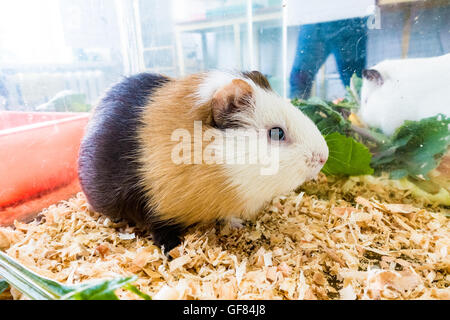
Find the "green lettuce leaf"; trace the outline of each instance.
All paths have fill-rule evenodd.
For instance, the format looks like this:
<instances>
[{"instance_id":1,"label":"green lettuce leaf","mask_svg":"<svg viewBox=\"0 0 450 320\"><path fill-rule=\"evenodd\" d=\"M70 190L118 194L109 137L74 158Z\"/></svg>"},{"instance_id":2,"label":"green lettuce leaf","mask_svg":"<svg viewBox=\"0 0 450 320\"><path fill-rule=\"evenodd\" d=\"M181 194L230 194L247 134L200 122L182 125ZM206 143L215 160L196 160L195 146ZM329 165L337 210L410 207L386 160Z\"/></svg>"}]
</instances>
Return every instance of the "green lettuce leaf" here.
<instances>
[{"instance_id":1,"label":"green lettuce leaf","mask_svg":"<svg viewBox=\"0 0 450 320\"><path fill-rule=\"evenodd\" d=\"M314 122L323 135L327 137L333 133L338 133L352 140L345 140L340 137L335 141L328 141L330 150L330 158L323 170L330 175L348 175L367 174L371 171L369 167L373 168L377 174L384 172L389 172L392 179L398 179L408 176L413 179L428 180L428 173L437 167L442 156L449 147L450 133L450 119L442 114L419 121L406 121L390 138L375 128L362 128L354 125L347 119L351 111L359 108L359 102L362 80L354 74L351 81L351 86L347 88L346 98L333 103L316 97L305 100L295 99L291 102ZM367 165L368 153L362 146L367 147L372 155L370 166ZM363 162L358 161L363 158Z\"/></svg>"},{"instance_id":2,"label":"green lettuce leaf","mask_svg":"<svg viewBox=\"0 0 450 320\"><path fill-rule=\"evenodd\" d=\"M423 119L419 121L405 121L403 125L399 127L389 141L380 147L372 159L372 166L378 171L387 171L391 173L391 177L397 179L408 175L415 178L426 179L429 172L438 166L440 157L446 152L450 144L450 118L441 114L436 116Z\"/></svg>"},{"instance_id":3,"label":"green lettuce leaf","mask_svg":"<svg viewBox=\"0 0 450 320\"><path fill-rule=\"evenodd\" d=\"M363 82L362 78L359 78L355 72L351 78L350 84L351 85L346 87L347 94L346 95L346 100L348 100L350 104L354 105L356 107L354 108L359 108L360 102L361 90Z\"/></svg>"},{"instance_id":4,"label":"green lettuce leaf","mask_svg":"<svg viewBox=\"0 0 450 320\"><path fill-rule=\"evenodd\" d=\"M34 272L25 267L2 251L0 251L0 275L4 280L0 280L0 289L5 286L4 281L8 283L30 299L35 300L59 300L63 299L80 300L119 300L114 291L119 288L123 288L130 291L147 300L152 298L141 292L135 287L130 284L138 278L136 276L126 277L122 277L106 280L100 280L69 286L38 275Z\"/></svg>"},{"instance_id":5,"label":"green lettuce leaf","mask_svg":"<svg viewBox=\"0 0 450 320\"><path fill-rule=\"evenodd\" d=\"M314 122L323 135L329 134L333 132L338 132L345 135L348 131L351 125L349 121L340 113L331 106L331 104L319 98L312 98L307 101L296 99L291 102L296 106L306 115Z\"/></svg>"},{"instance_id":6,"label":"green lettuce leaf","mask_svg":"<svg viewBox=\"0 0 450 320\"><path fill-rule=\"evenodd\" d=\"M0 294L4 292L8 287L9 289L9 284L4 280L0 279Z\"/></svg>"},{"instance_id":7,"label":"green lettuce leaf","mask_svg":"<svg viewBox=\"0 0 450 320\"><path fill-rule=\"evenodd\" d=\"M335 132L325 136L326 141L329 149L329 158L322 170L326 175L351 175L349 176L359 175L372 174L373 170L370 166L371 154L367 147L351 138L345 136L339 133Z\"/></svg>"},{"instance_id":8,"label":"green lettuce leaf","mask_svg":"<svg viewBox=\"0 0 450 320\"><path fill-rule=\"evenodd\" d=\"M104 280L92 282L86 285L86 284L73 287L73 290L61 298L61 299L65 300L69 299L74 300L119 300L115 293L114 293L116 289L123 287L131 282L135 281L138 277L132 276L133 277L119 278L108 280Z\"/></svg>"}]
</instances>

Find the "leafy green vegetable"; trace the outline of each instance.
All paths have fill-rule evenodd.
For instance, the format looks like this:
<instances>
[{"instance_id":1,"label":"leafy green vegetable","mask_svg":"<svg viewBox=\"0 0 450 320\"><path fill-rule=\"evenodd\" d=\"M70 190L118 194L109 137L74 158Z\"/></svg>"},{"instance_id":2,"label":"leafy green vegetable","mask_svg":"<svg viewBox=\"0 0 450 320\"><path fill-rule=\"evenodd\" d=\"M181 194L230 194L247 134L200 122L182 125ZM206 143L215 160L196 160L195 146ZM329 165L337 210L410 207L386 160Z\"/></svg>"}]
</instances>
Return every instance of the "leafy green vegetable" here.
<instances>
[{"instance_id":1,"label":"leafy green vegetable","mask_svg":"<svg viewBox=\"0 0 450 320\"><path fill-rule=\"evenodd\" d=\"M318 98L312 98L306 101L297 99L291 102L296 106L314 122L325 137L329 150L329 157L327 162L322 170L326 175L355 175L370 174L374 172L370 166L371 154L367 147L362 144L352 137L346 137L354 134L351 123L345 116L349 114L348 109L352 108L356 105L345 100L335 103L328 102Z\"/></svg>"},{"instance_id":2,"label":"leafy green vegetable","mask_svg":"<svg viewBox=\"0 0 450 320\"><path fill-rule=\"evenodd\" d=\"M8 287L9 289L9 284L4 280L0 279L0 294L4 292Z\"/></svg>"},{"instance_id":3,"label":"leafy green vegetable","mask_svg":"<svg viewBox=\"0 0 450 320\"><path fill-rule=\"evenodd\" d=\"M126 284L124 288L134 293L139 296L145 300L152 300L152 298L148 295L142 292L135 287L135 286L129 283L127 284Z\"/></svg>"},{"instance_id":4,"label":"leafy green vegetable","mask_svg":"<svg viewBox=\"0 0 450 320\"><path fill-rule=\"evenodd\" d=\"M373 170L370 166L371 154L367 147L351 138L345 136L336 132L330 134L325 137L329 150L329 158L322 170L326 175L357 175L372 174Z\"/></svg>"},{"instance_id":5,"label":"leafy green vegetable","mask_svg":"<svg viewBox=\"0 0 450 320\"><path fill-rule=\"evenodd\" d=\"M70 299L75 300L119 300L114 291L119 288L123 287L131 282L136 280L138 278L134 276L132 277L121 278L104 281L96 281L89 284L78 286L73 287L74 290L60 298L66 300Z\"/></svg>"},{"instance_id":6,"label":"leafy green vegetable","mask_svg":"<svg viewBox=\"0 0 450 320\"><path fill-rule=\"evenodd\" d=\"M347 99L349 103L357 105L359 108L360 102L361 90L363 81L355 73L351 78L349 87L346 87L347 95Z\"/></svg>"},{"instance_id":7,"label":"leafy green vegetable","mask_svg":"<svg viewBox=\"0 0 450 320\"><path fill-rule=\"evenodd\" d=\"M41 277L22 266L13 259L1 251L0 252L0 276L6 280L6 281L28 297L32 299L41 300L54 300L71 291L69 288L49 279Z\"/></svg>"},{"instance_id":8,"label":"leafy green vegetable","mask_svg":"<svg viewBox=\"0 0 450 320\"><path fill-rule=\"evenodd\" d=\"M20 264L0 250L0 275L7 282L29 298L35 300L56 300L61 299L84 300L119 300L114 291L122 287L146 299L151 297L141 292L135 287L130 284L138 278L136 276L106 280L100 280L87 283L70 286L65 285L47 278L42 277L31 271Z\"/></svg>"},{"instance_id":9,"label":"leafy green vegetable","mask_svg":"<svg viewBox=\"0 0 450 320\"><path fill-rule=\"evenodd\" d=\"M450 118L443 115L439 115L416 121L406 121L402 126L398 128L394 134L386 144L380 146L379 151L373 156L372 165L375 169L389 171L392 178L401 178L408 175L424 179L430 171L437 167L439 158L445 153L450 144L450 136L449 132L450 122Z\"/></svg>"},{"instance_id":10,"label":"leafy green vegetable","mask_svg":"<svg viewBox=\"0 0 450 320\"><path fill-rule=\"evenodd\" d=\"M338 132L342 134L346 134L350 128L350 122L344 118L342 114L341 114L332 107L331 104L318 98L312 98L307 101L296 99L291 102L296 106L306 115L314 122L323 135L326 135L333 132Z\"/></svg>"},{"instance_id":11,"label":"leafy green vegetable","mask_svg":"<svg viewBox=\"0 0 450 320\"><path fill-rule=\"evenodd\" d=\"M350 86L346 88L347 92L346 98L331 102L316 98L305 100L293 99L292 103L296 106L315 123L322 134L326 137L330 153L330 157L322 171L329 175L350 175L369 174L374 172L371 168L375 169L375 173L389 172L392 179L399 179L406 176L415 179L428 179L427 174L439 165L439 160L449 147L450 141L450 119L442 114L419 121L406 121L390 138L375 128L364 128L353 125L349 119L351 111L359 108L360 95L362 84L362 79L353 74ZM369 150L373 155L371 161ZM337 133L341 135L331 135ZM348 139L343 139L345 135Z\"/></svg>"}]
</instances>

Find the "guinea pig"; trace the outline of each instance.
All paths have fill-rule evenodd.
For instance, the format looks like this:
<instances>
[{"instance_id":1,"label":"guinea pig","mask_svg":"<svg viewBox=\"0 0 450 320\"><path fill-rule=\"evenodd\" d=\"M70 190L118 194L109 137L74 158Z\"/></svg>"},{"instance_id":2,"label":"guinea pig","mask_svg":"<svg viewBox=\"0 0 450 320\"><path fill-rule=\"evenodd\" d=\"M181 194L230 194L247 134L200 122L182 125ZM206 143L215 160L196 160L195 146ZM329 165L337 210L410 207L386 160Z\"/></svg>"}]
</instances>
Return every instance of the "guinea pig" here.
<instances>
[{"instance_id":1,"label":"guinea pig","mask_svg":"<svg viewBox=\"0 0 450 320\"><path fill-rule=\"evenodd\" d=\"M251 219L275 196L292 190L306 181L316 177L328 158L327 144L314 123L288 101L277 95L271 88L267 79L257 71L239 73L211 71L192 75L177 80L161 75L144 73L126 78L111 88L93 111L81 144L79 159L79 180L91 209L115 219L125 219L151 232L154 243L168 252L179 244L187 228L196 224L236 218ZM277 169L269 174L262 174L261 169L267 167L267 163L252 162L210 161L195 159L196 155L190 148L197 149L201 155L212 150L219 155L224 145L244 132L257 130L260 134L248 138L278 154ZM251 155L250 143L241 147L245 155Z\"/></svg>"},{"instance_id":2,"label":"guinea pig","mask_svg":"<svg viewBox=\"0 0 450 320\"><path fill-rule=\"evenodd\" d=\"M439 57L395 60L386 60L363 72L363 83L361 91L361 107L359 111L360 118L371 127L379 128L386 134L390 135L407 120L417 121L441 113L450 117L450 53Z\"/></svg>"}]
</instances>

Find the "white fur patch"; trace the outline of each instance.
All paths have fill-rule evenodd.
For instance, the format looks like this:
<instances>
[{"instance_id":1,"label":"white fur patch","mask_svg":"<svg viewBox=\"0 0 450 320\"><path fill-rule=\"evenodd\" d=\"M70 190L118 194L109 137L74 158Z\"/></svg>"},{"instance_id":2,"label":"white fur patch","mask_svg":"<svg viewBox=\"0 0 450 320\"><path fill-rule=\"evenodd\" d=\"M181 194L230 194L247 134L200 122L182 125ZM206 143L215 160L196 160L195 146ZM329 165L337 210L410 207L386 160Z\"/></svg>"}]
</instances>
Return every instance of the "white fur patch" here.
<instances>
[{"instance_id":1,"label":"white fur patch","mask_svg":"<svg viewBox=\"0 0 450 320\"><path fill-rule=\"evenodd\" d=\"M242 74L225 71L214 70L208 73L204 80L200 85L196 93L196 97L199 105L201 105L211 100L215 92L222 87L230 83L235 79L240 79L246 81L255 90L256 86L253 81L249 79L242 76Z\"/></svg>"},{"instance_id":2,"label":"white fur patch","mask_svg":"<svg viewBox=\"0 0 450 320\"><path fill-rule=\"evenodd\" d=\"M395 60L386 60L370 68L377 70L382 76L384 80L383 85L379 86L364 78L361 92L361 107L358 114L364 122L370 126L380 128L385 134L391 134L406 120L412 120L416 121L424 118L434 116L440 113L450 116L450 92L449 88L450 78L450 54L438 57Z\"/></svg>"}]
</instances>

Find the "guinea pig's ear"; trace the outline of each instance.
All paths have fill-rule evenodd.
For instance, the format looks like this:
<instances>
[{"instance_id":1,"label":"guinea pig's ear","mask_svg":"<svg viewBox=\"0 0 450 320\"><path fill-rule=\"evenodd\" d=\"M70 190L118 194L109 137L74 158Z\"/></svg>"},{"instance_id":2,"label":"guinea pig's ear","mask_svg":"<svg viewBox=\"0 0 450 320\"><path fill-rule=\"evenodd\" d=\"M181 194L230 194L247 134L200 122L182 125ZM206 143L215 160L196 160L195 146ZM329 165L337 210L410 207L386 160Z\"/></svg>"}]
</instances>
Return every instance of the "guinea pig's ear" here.
<instances>
[{"instance_id":1,"label":"guinea pig's ear","mask_svg":"<svg viewBox=\"0 0 450 320\"><path fill-rule=\"evenodd\" d=\"M252 81L263 89L272 90L271 86L267 78L260 72L255 70L256 71L244 72L243 71L243 75L247 78L251 79Z\"/></svg>"},{"instance_id":2,"label":"guinea pig's ear","mask_svg":"<svg viewBox=\"0 0 450 320\"><path fill-rule=\"evenodd\" d=\"M384 81L384 80L381 74L377 70L373 69L366 69L362 71L363 78L375 83L380 86L383 85Z\"/></svg>"},{"instance_id":3,"label":"guinea pig's ear","mask_svg":"<svg viewBox=\"0 0 450 320\"><path fill-rule=\"evenodd\" d=\"M232 115L238 112L244 111L253 105L252 101L253 97L253 89L246 81L239 79L234 79L232 82L217 90L214 94L211 102L212 120L212 125L222 128L235 127L239 126L239 125L234 118L234 121Z\"/></svg>"}]
</instances>

